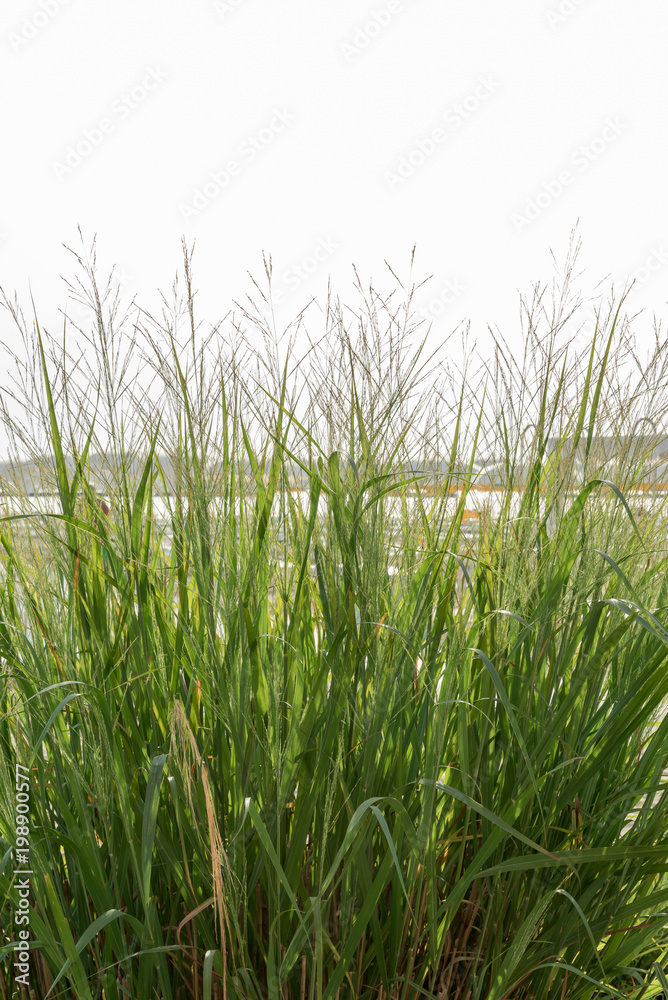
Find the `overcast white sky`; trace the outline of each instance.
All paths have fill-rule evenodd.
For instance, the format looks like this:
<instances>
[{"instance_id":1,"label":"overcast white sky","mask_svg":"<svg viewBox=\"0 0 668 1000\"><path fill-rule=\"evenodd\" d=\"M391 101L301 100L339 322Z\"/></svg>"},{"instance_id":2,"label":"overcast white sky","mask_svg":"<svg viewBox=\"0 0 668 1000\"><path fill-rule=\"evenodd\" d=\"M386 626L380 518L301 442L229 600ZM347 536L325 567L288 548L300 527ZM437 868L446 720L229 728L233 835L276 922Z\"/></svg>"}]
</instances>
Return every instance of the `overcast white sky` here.
<instances>
[{"instance_id":1,"label":"overcast white sky","mask_svg":"<svg viewBox=\"0 0 668 1000\"><path fill-rule=\"evenodd\" d=\"M487 324L498 327L519 352L518 294L553 276L550 250L563 262L572 226L579 220L585 298L610 274L619 289L634 275L638 280L629 305L647 310L640 334L648 338L653 314L665 318L668 281L668 144L665 120L668 95L668 6L664 0L465 0L379 0L375 3L313 0L4 0L0 9L3 171L0 211L0 285L29 307L29 282L44 325L55 330L67 296L60 275L74 276L74 262L62 245L80 248L77 225L88 242L96 235L102 270L116 264L126 295L152 306L158 288L167 290L181 261L180 236L196 241L194 268L202 318L214 322L252 287L246 271L261 279L263 250L272 253L278 320L287 322L313 294L323 294L329 274L342 299L350 298L353 262L363 278L386 278L385 259L405 278L413 245L417 244L415 278L433 277L417 303L433 324L428 344L434 347L465 318L484 351ZM4 315L0 331L6 341L14 335Z\"/></svg>"}]
</instances>

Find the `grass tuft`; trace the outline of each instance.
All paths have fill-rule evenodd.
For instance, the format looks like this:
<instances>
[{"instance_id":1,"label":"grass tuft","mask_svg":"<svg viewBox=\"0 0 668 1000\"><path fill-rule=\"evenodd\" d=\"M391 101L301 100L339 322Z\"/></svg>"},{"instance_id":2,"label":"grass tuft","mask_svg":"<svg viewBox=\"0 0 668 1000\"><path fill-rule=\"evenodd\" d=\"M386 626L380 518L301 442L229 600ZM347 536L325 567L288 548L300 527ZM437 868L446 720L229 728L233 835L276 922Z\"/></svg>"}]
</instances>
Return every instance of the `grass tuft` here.
<instances>
[{"instance_id":1,"label":"grass tuft","mask_svg":"<svg viewBox=\"0 0 668 1000\"><path fill-rule=\"evenodd\" d=\"M517 359L500 337L483 363L421 360L426 341L414 320L412 282L385 295L356 281L357 306L347 310L330 294L320 318L324 336L296 363L292 328L286 346L251 304L231 316L228 340L215 328L205 336L196 324L190 253L184 246L184 275L157 319L140 310L120 316L112 285L99 287L93 254L79 258L91 321L59 339L25 320L15 301L3 301L23 340L13 385L0 400L11 455L4 467L0 527L0 902L0 990L8 997L13 987L17 850L15 764L27 768L29 791L31 988L35 997L290 1000L541 1000L550 998L659 997L666 991L668 880L668 598L666 386L668 352L664 338L641 363L620 300L601 310L594 337L581 352L564 334L578 304L570 292L573 251L550 313L539 290L523 307L525 353Z\"/></svg>"}]
</instances>

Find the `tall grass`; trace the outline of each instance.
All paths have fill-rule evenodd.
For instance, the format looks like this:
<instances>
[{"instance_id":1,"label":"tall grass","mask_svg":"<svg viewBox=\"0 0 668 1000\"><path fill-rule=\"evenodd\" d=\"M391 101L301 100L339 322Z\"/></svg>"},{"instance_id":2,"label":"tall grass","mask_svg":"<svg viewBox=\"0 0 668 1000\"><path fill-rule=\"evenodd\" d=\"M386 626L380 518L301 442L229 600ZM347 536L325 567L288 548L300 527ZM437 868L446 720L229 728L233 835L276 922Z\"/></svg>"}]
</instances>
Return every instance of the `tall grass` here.
<instances>
[{"instance_id":1,"label":"tall grass","mask_svg":"<svg viewBox=\"0 0 668 1000\"><path fill-rule=\"evenodd\" d=\"M90 365L4 299L25 341L14 389L23 415L2 401L12 450L39 468L42 490L58 493L55 513L41 512L18 475L6 474L7 511L0 521L0 656L2 995L12 991L16 761L30 769L31 984L35 997L120 998L454 998L481 1000L658 996L667 989L668 753L668 600L665 492L643 488L664 474L650 465L666 412L665 341L644 364L634 359L621 301L601 313L594 339L580 352L560 345L571 308L569 268L550 315L538 295L525 307L525 354L517 361L501 341L482 369L440 366L437 387L417 345L411 284L387 297L357 284L358 304L348 311L331 295L322 314L324 336L297 368L251 302L233 317L236 345L197 332L188 252L183 277L158 321L140 311L125 322L97 278L93 260L81 259L92 323L79 331ZM92 475L112 508L105 514L90 484Z\"/></svg>"}]
</instances>

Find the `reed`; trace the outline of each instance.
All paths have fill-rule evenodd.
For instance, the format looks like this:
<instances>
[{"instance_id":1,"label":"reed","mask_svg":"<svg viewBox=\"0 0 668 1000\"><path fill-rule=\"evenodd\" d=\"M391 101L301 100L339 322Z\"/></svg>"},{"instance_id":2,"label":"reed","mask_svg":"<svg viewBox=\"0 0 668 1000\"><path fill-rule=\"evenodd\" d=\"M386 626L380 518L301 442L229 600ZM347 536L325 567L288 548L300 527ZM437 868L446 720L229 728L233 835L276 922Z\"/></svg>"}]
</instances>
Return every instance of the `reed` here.
<instances>
[{"instance_id":1,"label":"reed","mask_svg":"<svg viewBox=\"0 0 668 1000\"><path fill-rule=\"evenodd\" d=\"M158 320L141 311L121 317L109 286L100 288L93 259L81 258L91 321L68 339L49 335L4 298L24 339L14 394L22 405L20 421L2 401L15 462L30 459L43 491L58 494L50 513L8 469L2 489L8 509L0 521L0 853L3 997L12 991L16 761L29 770L31 986L35 997L292 1000L459 998L468 1000L666 996L668 879L668 617L667 534L661 460L668 350L661 338L645 363L634 356L621 300L602 313L593 339L580 353L562 339L571 304L568 269L551 315L537 296L524 312L526 352L518 361L500 339L490 361L427 371L412 314L413 285L384 296L358 283L350 312L331 295L322 311L323 338L298 365L252 302L236 315L236 342L198 332L188 250L182 279Z\"/></svg>"}]
</instances>

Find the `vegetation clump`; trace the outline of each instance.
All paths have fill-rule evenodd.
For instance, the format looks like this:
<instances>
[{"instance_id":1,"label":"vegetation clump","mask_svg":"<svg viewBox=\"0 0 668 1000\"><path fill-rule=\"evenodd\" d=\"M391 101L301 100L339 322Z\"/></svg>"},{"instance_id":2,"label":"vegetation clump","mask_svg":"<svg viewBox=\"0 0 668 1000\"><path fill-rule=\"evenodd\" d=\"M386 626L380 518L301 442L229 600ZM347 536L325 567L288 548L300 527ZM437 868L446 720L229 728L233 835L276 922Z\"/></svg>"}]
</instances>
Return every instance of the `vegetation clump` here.
<instances>
[{"instance_id":1,"label":"vegetation clump","mask_svg":"<svg viewBox=\"0 0 668 1000\"><path fill-rule=\"evenodd\" d=\"M292 335L284 358L262 310L250 303L230 317L235 346L216 329L202 340L195 319L189 253L185 251L185 277L158 321L140 310L126 320L96 278L94 257L84 261L90 323L59 342L4 299L26 343L16 382L21 420L1 401L13 459L5 468L0 536L0 903L2 910L0 989L6 998L14 983L15 764L30 773L30 984L35 997L184 1000L205 998L541 1000L666 995L668 873L668 555L663 464L667 347L660 339L646 363L636 359L621 301L600 312L594 338L579 352L563 335L575 304L569 296L572 258L550 315L538 293L524 313L526 351L517 361L501 340L478 372L441 363L436 385L419 365L424 342L413 351L412 284L384 296L357 283L360 306L348 311L330 295L323 313L324 337L292 370Z\"/></svg>"}]
</instances>

